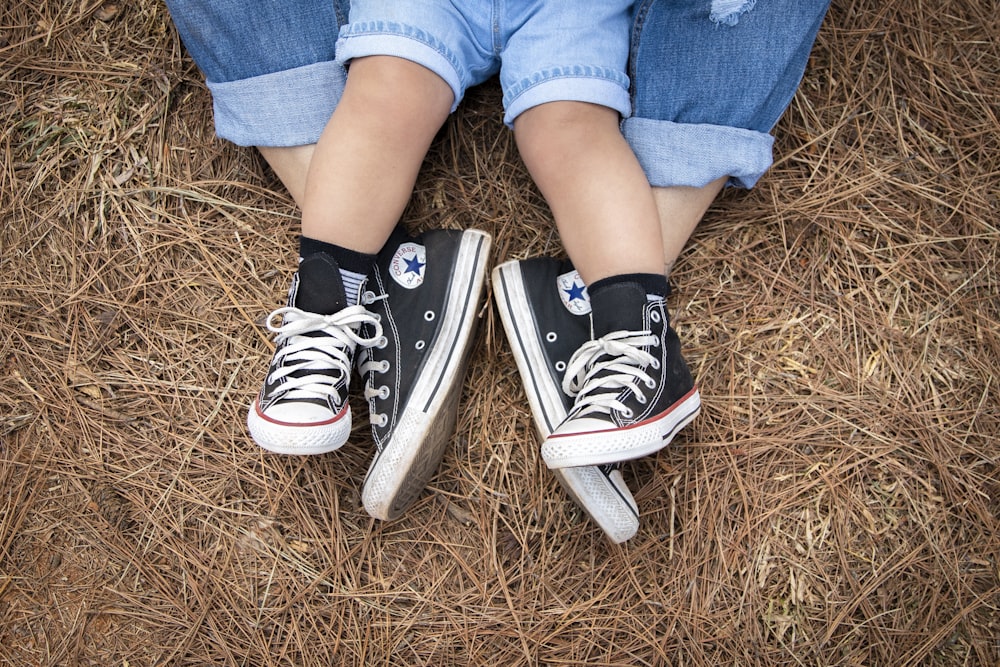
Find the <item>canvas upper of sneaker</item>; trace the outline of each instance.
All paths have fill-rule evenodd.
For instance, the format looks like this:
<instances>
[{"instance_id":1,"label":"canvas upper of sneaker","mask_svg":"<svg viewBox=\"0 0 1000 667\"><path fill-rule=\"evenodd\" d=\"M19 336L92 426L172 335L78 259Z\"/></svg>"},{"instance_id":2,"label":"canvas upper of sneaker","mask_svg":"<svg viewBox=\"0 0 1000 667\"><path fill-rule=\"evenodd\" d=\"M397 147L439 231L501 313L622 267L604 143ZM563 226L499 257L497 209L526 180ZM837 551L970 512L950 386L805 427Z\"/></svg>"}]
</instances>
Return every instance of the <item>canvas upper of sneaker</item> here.
<instances>
[{"instance_id":1,"label":"canvas upper of sneaker","mask_svg":"<svg viewBox=\"0 0 1000 667\"><path fill-rule=\"evenodd\" d=\"M680 352L679 339L670 324L663 298L650 300L641 285L629 283L600 294L601 303L594 303L594 318L603 318L594 328L606 333L582 346L572 361L563 387L576 398L567 418L543 444L542 453L549 468L558 468L609 463L649 455L667 445L677 431L692 420L700 409L700 397ZM628 329L610 331L612 322L623 322Z\"/></svg>"},{"instance_id":2,"label":"canvas upper of sneaker","mask_svg":"<svg viewBox=\"0 0 1000 667\"><path fill-rule=\"evenodd\" d=\"M379 319L384 334L379 342L358 355L358 372L366 379L365 396L369 402L373 436L377 446L382 446L392 434L402 411L415 399L425 408L451 379L448 361L466 345L461 329L475 314L482 285L481 274L489 244L486 234L454 230L433 230L414 238L395 233L379 257L362 300ZM467 267L457 267L460 253L467 255L478 254L473 261L463 255ZM469 244L470 238L479 241L480 237L487 239L485 244Z\"/></svg>"},{"instance_id":3,"label":"canvas upper of sneaker","mask_svg":"<svg viewBox=\"0 0 1000 667\"><path fill-rule=\"evenodd\" d=\"M563 383L564 392L575 398L573 413L576 420L594 413L610 415L614 418L631 419L634 415L634 410L623 402L627 396L633 396L640 405L647 405L646 391L657 390L658 383L646 370L655 373L660 367L660 360L648 350L659 347L659 339L648 330L637 332L621 331L611 333L602 338L589 341L579 348L572 358Z\"/></svg>"},{"instance_id":4,"label":"canvas upper of sneaker","mask_svg":"<svg viewBox=\"0 0 1000 667\"><path fill-rule=\"evenodd\" d=\"M362 300L378 319L384 332L376 344L359 352L357 368L365 380L365 389L376 450L362 487L362 500L368 513L379 519L395 519L418 497L436 471L454 431L463 382L478 317L491 241L489 234L476 230L432 230L412 239L399 228L377 259Z\"/></svg>"},{"instance_id":5,"label":"canvas upper of sneaker","mask_svg":"<svg viewBox=\"0 0 1000 667\"><path fill-rule=\"evenodd\" d=\"M593 300L593 327L598 336L579 349L571 361L563 387L575 399L571 418L595 417L613 421L610 426L619 428L634 424L661 412L693 388L693 380L679 352L679 340L670 325L665 299L649 297L642 286L635 283L624 283L600 291Z\"/></svg>"},{"instance_id":6,"label":"canvas upper of sneaker","mask_svg":"<svg viewBox=\"0 0 1000 667\"><path fill-rule=\"evenodd\" d=\"M418 383L439 383L443 380L427 366L442 367L457 341L445 340L442 332L459 319L468 317L469 313L446 313L454 289L464 290L469 293L462 306L474 310L478 294L471 294L473 280L465 275L459 278L460 284L455 285L453 272L462 232L451 230L435 230L415 239L396 233L379 256L362 301L377 317L383 332L376 344L362 351L358 358L358 372L366 379L365 396L369 403L373 435L376 445L380 448L392 434L402 411L409 403ZM433 398L433 387L420 386L421 399L427 402Z\"/></svg>"}]
</instances>

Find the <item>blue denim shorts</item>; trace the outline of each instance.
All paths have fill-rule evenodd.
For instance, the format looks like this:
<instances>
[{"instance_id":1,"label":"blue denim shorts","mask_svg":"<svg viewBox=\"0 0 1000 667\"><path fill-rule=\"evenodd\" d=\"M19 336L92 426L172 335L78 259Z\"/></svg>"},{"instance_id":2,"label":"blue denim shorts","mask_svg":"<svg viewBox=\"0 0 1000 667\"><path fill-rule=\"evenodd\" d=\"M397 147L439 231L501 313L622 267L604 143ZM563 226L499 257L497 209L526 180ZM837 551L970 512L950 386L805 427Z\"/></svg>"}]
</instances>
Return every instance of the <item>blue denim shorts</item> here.
<instances>
[{"instance_id":1,"label":"blue denim shorts","mask_svg":"<svg viewBox=\"0 0 1000 667\"><path fill-rule=\"evenodd\" d=\"M750 188L770 166L773 140L770 133L795 93L830 0L639 0L634 8L627 73L631 82L632 115L623 122L624 132L653 186L701 186L726 176L731 184ZM338 101L345 81L344 69L338 62L338 33L348 22L349 0L212 0L166 0L184 44L204 74L213 98L217 134L240 145L291 146L316 142ZM505 68L499 65L508 116L531 98L531 75ZM469 64L458 66L445 54L425 42L454 72L453 90L459 91L489 75ZM486 34L463 25L463 33L477 34L474 63L490 61L495 47L492 21ZM565 62L527 69L579 66L586 61L576 54ZM454 37L434 35L443 44L450 44ZM456 63L466 62L461 50L454 51ZM586 30L599 22L587 14Z\"/></svg>"},{"instance_id":2,"label":"blue denim shorts","mask_svg":"<svg viewBox=\"0 0 1000 667\"><path fill-rule=\"evenodd\" d=\"M218 136L244 146L292 146L316 143L339 100L346 78L344 68L335 62L335 45L340 27L346 23L349 9L348 0L304 0L293 2L278 0L167 0L168 9L186 48L204 75L212 96L215 126Z\"/></svg>"},{"instance_id":3,"label":"blue denim shorts","mask_svg":"<svg viewBox=\"0 0 1000 667\"><path fill-rule=\"evenodd\" d=\"M354 58L375 55L391 55L417 62L442 77L453 90L456 108L466 90L498 73L504 94L505 121L509 126L520 113L542 103L563 100L588 102L616 109L623 117L630 113L629 85L625 70L628 56L631 0L578 0L571 5L543 0L466 0L457 3L440 0L408 0L404 2L377 2L355 0L351 7L349 24L342 28L336 47L338 61L344 63Z\"/></svg>"},{"instance_id":4,"label":"blue denim shorts","mask_svg":"<svg viewBox=\"0 0 1000 667\"><path fill-rule=\"evenodd\" d=\"M772 163L773 128L792 99L800 83L813 44L830 0L641 0L636 4L631 43L629 72L632 82L633 115L623 122L623 131L653 186L702 186L727 176L729 185L751 188Z\"/></svg>"}]
</instances>

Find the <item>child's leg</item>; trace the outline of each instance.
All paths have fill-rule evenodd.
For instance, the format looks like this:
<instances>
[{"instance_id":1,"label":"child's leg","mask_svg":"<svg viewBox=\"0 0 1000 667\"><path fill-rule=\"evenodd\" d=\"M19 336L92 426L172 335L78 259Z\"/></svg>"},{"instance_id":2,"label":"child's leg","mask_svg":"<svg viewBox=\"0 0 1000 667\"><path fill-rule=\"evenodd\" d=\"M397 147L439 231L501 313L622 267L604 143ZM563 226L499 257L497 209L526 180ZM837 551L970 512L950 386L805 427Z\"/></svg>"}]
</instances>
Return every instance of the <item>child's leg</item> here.
<instances>
[{"instance_id":1,"label":"child's leg","mask_svg":"<svg viewBox=\"0 0 1000 667\"><path fill-rule=\"evenodd\" d=\"M663 274L665 269L663 244L656 205L642 169L620 132L618 112L607 107L579 102L552 102L531 108L517 117L513 126L520 151L531 174L550 206L567 252L587 284L612 276L636 273Z\"/></svg>"},{"instance_id":2,"label":"child's leg","mask_svg":"<svg viewBox=\"0 0 1000 667\"><path fill-rule=\"evenodd\" d=\"M638 162L619 131L616 112L608 108L580 103L561 102L538 106L523 113L514 123L521 152L529 169L552 208L556 221L571 221L559 227L568 254L587 269L577 268L587 282L622 273L670 271L694 229L727 180L724 176L701 187L683 186L655 188L652 194L662 236L663 264L658 271L641 269L643 258L636 254L637 241L644 238L655 249L654 232L649 223L649 197L644 175L637 177ZM587 159L577 155L566 155L565 160L578 159L573 169L567 169L559 154L565 147L589 155L596 162L593 174L598 186L578 179L577 170ZM588 220L601 227L609 220L622 221L597 230L587 229ZM622 244L622 250L611 255L609 242ZM559 127L559 135L547 129L550 124ZM610 212L600 211L603 204L616 208ZM640 228L627 233L629 222ZM582 190L589 197L580 197L573 189ZM565 117L574 117L569 123L561 122ZM597 141L607 141L606 146L598 146ZM603 133L592 130L603 126Z\"/></svg>"},{"instance_id":3,"label":"child's leg","mask_svg":"<svg viewBox=\"0 0 1000 667\"><path fill-rule=\"evenodd\" d=\"M618 112L609 108L575 102L555 102L531 108L515 119L515 132L525 161L550 205L568 254L590 290L592 340L584 344L569 361L562 388L576 398L566 419L549 435L541 450L548 466L558 468L607 464L656 452L699 412L700 399L689 372L680 356L677 336L670 327L665 302L667 291L662 237L656 203L640 166L618 129Z\"/></svg>"},{"instance_id":4,"label":"child's leg","mask_svg":"<svg viewBox=\"0 0 1000 667\"><path fill-rule=\"evenodd\" d=\"M338 448L347 439L351 426L348 390L356 349L388 344L379 316L366 309L362 290L405 205L427 148L450 109L454 93L438 76L414 63L394 58L377 56L355 60L342 99L311 155L303 200L303 236L300 245L300 261L286 308L275 311L268 319L268 327L276 333L277 347L262 389L248 414L248 425L254 439L265 448L282 453L321 453ZM411 253L414 271L424 271L419 247Z\"/></svg>"},{"instance_id":5,"label":"child's leg","mask_svg":"<svg viewBox=\"0 0 1000 667\"><path fill-rule=\"evenodd\" d=\"M680 186L653 188L653 194L660 218L663 237L664 257L666 268L666 275L669 276L677 259L697 225L726 182L725 176L700 187Z\"/></svg>"},{"instance_id":6,"label":"child's leg","mask_svg":"<svg viewBox=\"0 0 1000 667\"><path fill-rule=\"evenodd\" d=\"M703 0L682 3L645 0L636 7L630 70L633 87L633 116L625 121L623 129L651 184L661 188L655 196L662 219L666 261L671 262L724 181L750 188L771 164L772 137L768 133L794 94L829 0L777 0L767 3L713 3ZM549 466L591 465L648 453L661 446L655 428L647 428L654 419L663 427L664 442L696 413L699 403L696 389L676 399L659 418L645 408L662 402L653 396L638 401L645 378L640 374L625 373L625 356L632 358L644 336L630 336L631 353L622 357L624 339L614 334L585 345L570 364L564 387L576 392L576 419L569 418L543 446L542 452ZM658 367L645 355L670 350L657 364L662 368L675 361L662 387L694 386L687 370L681 362L676 334L649 317L641 328L663 336L634 359L648 361L642 372ZM602 311L613 313L628 300L638 304L643 298L634 288L605 282L589 285L595 326ZM615 424L628 426L628 432L610 433L600 415L610 409ZM732 13L717 17L716 10L724 4ZM641 433L649 431L647 445L641 444Z\"/></svg>"},{"instance_id":7,"label":"child's leg","mask_svg":"<svg viewBox=\"0 0 1000 667\"><path fill-rule=\"evenodd\" d=\"M257 146L259 151L273 171L278 177L300 209L304 198L306 180L309 167L315 148L315 143L297 146Z\"/></svg>"},{"instance_id":8,"label":"child's leg","mask_svg":"<svg viewBox=\"0 0 1000 667\"><path fill-rule=\"evenodd\" d=\"M491 38L489 17L463 4L435 2L353 2L349 20L337 43L338 60L351 62L348 82L340 104L315 151L307 179L303 218L304 234L339 245L342 249L378 254L365 284L361 302L375 318L381 331L376 343L359 351L356 367L363 379L374 443L373 458L360 490L364 508L374 517L390 520L400 515L429 483L451 441L466 364L473 342L488 259L490 237L481 231L433 230L411 238L398 223L430 142L465 90L488 75L489 58L473 47L480 42L465 37L471 23L462 12L468 11L483 24L485 38Z\"/></svg>"},{"instance_id":9,"label":"child's leg","mask_svg":"<svg viewBox=\"0 0 1000 667\"><path fill-rule=\"evenodd\" d=\"M433 138L449 114L454 98L452 90L442 78L420 65L396 57L372 56L353 61L341 100L315 148L309 167L304 193L302 227L304 236L368 254L375 254L382 248L399 219L411 194L421 164Z\"/></svg>"}]
</instances>

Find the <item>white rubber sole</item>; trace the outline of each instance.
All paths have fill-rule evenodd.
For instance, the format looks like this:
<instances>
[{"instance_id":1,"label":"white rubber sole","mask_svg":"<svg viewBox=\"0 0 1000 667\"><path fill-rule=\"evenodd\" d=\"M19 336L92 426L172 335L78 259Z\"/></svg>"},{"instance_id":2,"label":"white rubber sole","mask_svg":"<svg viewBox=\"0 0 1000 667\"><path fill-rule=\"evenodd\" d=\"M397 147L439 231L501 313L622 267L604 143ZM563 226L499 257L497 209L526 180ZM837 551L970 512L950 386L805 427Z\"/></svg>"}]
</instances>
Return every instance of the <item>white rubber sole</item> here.
<instances>
[{"instance_id":1,"label":"white rubber sole","mask_svg":"<svg viewBox=\"0 0 1000 667\"><path fill-rule=\"evenodd\" d=\"M247 423L248 429L253 440L264 449L278 454L297 455L316 455L335 451L345 444L350 434L352 423L350 408L346 406L339 416L329 421L317 424L290 424L269 419L260 412L257 397L248 410Z\"/></svg>"},{"instance_id":2,"label":"white rubber sole","mask_svg":"<svg viewBox=\"0 0 1000 667\"><path fill-rule=\"evenodd\" d=\"M600 465L639 458L653 454L667 446L677 432L692 421L700 413L700 395L696 387L667 410L634 426L616 429L606 427L607 422L595 419L583 419L576 423L565 424L565 427L582 427L580 431L560 433L556 430L542 445L542 455L548 467L562 469L580 466ZM591 430L585 430L590 422L599 426Z\"/></svg>"}]
</instances>

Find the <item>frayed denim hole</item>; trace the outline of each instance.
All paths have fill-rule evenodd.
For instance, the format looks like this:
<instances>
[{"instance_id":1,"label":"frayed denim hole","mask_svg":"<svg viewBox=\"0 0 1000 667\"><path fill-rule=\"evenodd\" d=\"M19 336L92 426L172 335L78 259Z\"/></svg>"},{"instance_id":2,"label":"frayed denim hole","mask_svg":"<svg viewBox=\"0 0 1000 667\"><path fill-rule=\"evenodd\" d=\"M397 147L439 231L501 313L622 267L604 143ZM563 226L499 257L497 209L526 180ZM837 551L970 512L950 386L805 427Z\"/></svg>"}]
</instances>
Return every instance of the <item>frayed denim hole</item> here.
<instances>
[{"instance_id":1,"label":"frayed denim hole","mask_svg":"<svg viewBox=\"0 0 1000 667\"><path fill-rule=\"evenodd\" d=\"M712 0L711 4L710 19L712 22L729 26L736 26L741 15L753 9L756 0Z\"/></svg>"}]
</instances>

